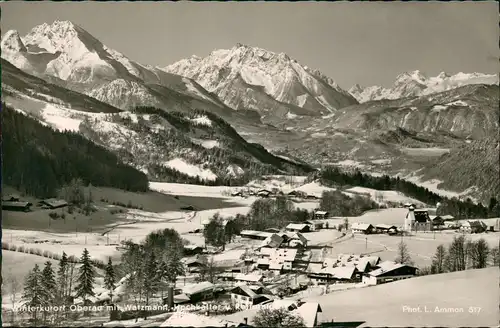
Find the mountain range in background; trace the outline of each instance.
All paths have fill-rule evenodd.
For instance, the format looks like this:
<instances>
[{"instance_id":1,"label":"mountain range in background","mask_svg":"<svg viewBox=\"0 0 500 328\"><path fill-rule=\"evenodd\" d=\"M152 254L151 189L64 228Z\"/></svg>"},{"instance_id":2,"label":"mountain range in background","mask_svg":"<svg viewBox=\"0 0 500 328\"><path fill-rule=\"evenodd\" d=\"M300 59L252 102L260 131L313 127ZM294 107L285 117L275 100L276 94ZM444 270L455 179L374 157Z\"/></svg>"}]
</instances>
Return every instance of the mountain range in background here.
<instances>
[{"instance_id":1,"label":"mountain range in background","mask_svg":"<svg viewBox=\"0 0 500 328\"><path fill-rule=\"evenodd\" d=\"M483 199L495 191L482 187L490 179L498 179L497 169L488 162L488 170L478 170L472 163L479 160L492 161L498 145L499 103L498 76L477 73L449 75L444 73L428 78L418 71L400 74L392 88L354 86L348 92L341 88L332 78L299 63L286 54L240 44L230 49L214 51L204 58L194 56L161 68L139 63L108 47L81 27L66 20L37 26L24 36L15 31L9 31L2 37L2 100L12 107L58 129L68 128L113 151L126 162L148 173L153 179L182 179L171 170L183 171L182 182L210 177L211 184L226 178L266 172L303 172L309 170L307 163L320 166L328 163L358 168L365 171L404 176L413 173L424 178L436 178L436 171L428 170L430 166L439 167L444 187ZM458 182L450 157L459 166L476 170L480 178ZM488 156L475 150L471 156L457 156L472 147L487 150ZM476 146L487 139L489 147ZM134 159L134 151L141 155Z\"/></svg>"},{"instance_id":2,"label":"mountain range in background","mask_svg":"<svg viewBox=\"0 0 500 328\"><path fill-rule=\"evenodd\" d=\"M481 84L494 85L499 83L499 76L494 74L470 73L460 73L453 75L442 72L438 75L434 77L428 77L418 70L411 72L406 72L398 75L392 87L387 89L380 86L361 87L358 83L349 89L349 93L355 97L361 103L376 100L394 99L410 97L417 97L454 89L462 86L474 84Z\"/></svg>"}]
</instances>

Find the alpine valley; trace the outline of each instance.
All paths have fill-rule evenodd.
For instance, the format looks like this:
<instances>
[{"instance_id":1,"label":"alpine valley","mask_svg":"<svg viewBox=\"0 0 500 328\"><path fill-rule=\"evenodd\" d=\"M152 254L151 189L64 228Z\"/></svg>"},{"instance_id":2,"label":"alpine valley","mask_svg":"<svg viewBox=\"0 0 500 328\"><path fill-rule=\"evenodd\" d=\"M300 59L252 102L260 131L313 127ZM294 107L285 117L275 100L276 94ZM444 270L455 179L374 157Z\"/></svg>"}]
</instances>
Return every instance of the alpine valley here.
<instances>
[{"instance_id":1,"label":"alpine valley","mask_svg":"<svg viewBox=\"0 0 500 328\"><path fill-rule=\"evenodd\" d=\"M478 73L441 74L431 78L418 71L399 74L392 88L354 86L347 91L317 69L309 68L288 55L242 44L226 49L216 50L204 57L193 56L164 67L154 67L139 63L108 47L81 27L67 20L37 26L24 36L13 30L6 32L1 40L2 101L7 107L37 120L40 124L60 130L72 131L111 151L122 161L144 172L150 180L215 184L238 184L262 174L306 174L323 165L331 164L372 174L396 175L429 188L449 190L479 200L487 200L498 193L500 188L498 162L499 97L498 76Z\"/></svg>"}]
</instances>

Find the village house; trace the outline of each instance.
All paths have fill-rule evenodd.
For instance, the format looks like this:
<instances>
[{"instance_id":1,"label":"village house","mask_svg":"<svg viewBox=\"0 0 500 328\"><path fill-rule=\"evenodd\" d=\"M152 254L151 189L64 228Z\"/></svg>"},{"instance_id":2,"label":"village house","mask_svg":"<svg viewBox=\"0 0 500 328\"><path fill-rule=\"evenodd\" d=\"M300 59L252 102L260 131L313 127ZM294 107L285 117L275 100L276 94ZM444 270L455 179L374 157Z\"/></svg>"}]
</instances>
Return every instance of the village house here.
<instances>
[{"instance_id":1,"label":"village house","mask_svg":"<svg viewBox=\"0 0 500 328\"><path fill-rule=\"evenodd\" d=\"M201 270L205 265L205 264L201 259L197 258L191 258L193 259L188 259L185 261L185 265L188 272L191 273L196 273L201 271Z\"/></svg>"},{"instance_id":2,"label":"village house","mask_svg":"<svg viewBox=\"0 0 500 328\"><path fill-rule=\"evenodd\" d=\"M371 234L374 230L374 229L373 225L364 223L353 223L351 226L352 232L355 233Z\"/></svg>"},{"instance_id":3,"label":"village house","mask_svg":"<svg viewBox=\"0 0 500 328\"><path fill-rule=\"evenodd\" d=\"M492 219L484 219L479 221L483 222L486 225L487 229L487 231L492 231L492 232L500 230L500 220L495 218L490 218Z\"/></svg>"},{"instance_id":4,"label":"village house","mask_svg":"<svg viewBox=\"0 0 500 328\"><path fill-rule=\"evenodd\" d=\"M38 203L42 208L49 209L55 209L64 207L68 206L68 203L64 200L57 199L51 198L52 199L47 199L43 200Z\"/></svg>"},{"instance_id":5,"label":"village house","mask_svg":"<svg viewBox=\"0 0 500 328\"><path fill-rule=\"evenodd\" d=\"M329 218L329 212L320 210L316 210L314 213L314 217L315 219L324 220Z\"/></svg>"},{"instance_id":6,"label":"village house","mask_svg":"<svg viewBox=\"0 0 500 328\"><path fill-rule=\"evenodd\" d=\"M184 248L184 255L189 256L201 254L203 251L203 247L196 245L185 245Z\"/></svg>"},{"instance_id":7,"label":"village house","mask_svg":"<svg viewBox=\"0 0 500 328\"><path fill-rule=\"evenodd\" d=\"M474 221L470 220L462 223L460 227L460 231L467 233L481 233L486 231L487 230L487 226L482 221L476 220Z\"/></svg>"},{"instance_id":8,"label":"village house","mask_svg":"<svg viewBox=\"0 0 500 328\"><path fill-rule=\"evenodd\" d=\"M261 269L278 270L290 271L293 267L293 264L296 260L298 251L295 249L288 249L282 248L280 249L262 248L259 254L261 258L257 260L257 267Z\"/></svg>"},{"instance_id":9,"label":"village house","mask_svg":"<svg viewBox=\"0 0 500 328\"><path fill-rule=\"evenodd\" d=\"M315 271L313 267L308 274L308 277L315 280L319 283L333 282L353 282L356 277L357 270L355 266L339 266L335 267L325 267Z\"/></svg>"},{"instance_id":10,"label":"village house","mask_svg":"<svg viewBox=\"0 0 500 328\"><path fill-rule=\"evenodd\" d=\"M191 303L195 303L199 301L202 301L210 299L214 297L214 285L207 281L202 282L184 287L182 291L189 299Z\"/></svg>"},{"instance_id":11,"label":"village house","mask_svg":"<svg viewBox=\"0 0 500 328\"><path fill-rule=\"evenodd\" d=\"M288 234L286 239L289 247L298 248L306 248L307 246L308 240L299 232L297 232L290 235L289 236Z\"/></svg>"},{"instance_id":12,"label":"village house","mask_svg":"<svg viewBox=\"0 0 500 328\"><path fill-rule=\"evenodd\" d=\"M2 197L2 202L17 202L21 201L21 200L20 196L13 194L12 194Z\"/></svg>"},{"instance_id":13,"label":"village house","mask_svg":"<svg viewBox=\"0 0 500 328\"><path fill-rule=\"evenodd\" d=\"M307 195L307 194L301 191L297 190L292 190L294 191L289 192L287 195L291 197L301 198L305 198Z\"/></svg>"},{"instance_id":14,"label":"village house","mask_svg":"<svg viewBox=\"0 0 500 328\"><path fill-rule=\"evenodd\" d=\"M247 283L261 283L263 280L263 275L257 274L245 274L239 273L241 274L237 274L234 278L234 280Z\"/></svg>"},{"instance_id":15,"label":"village house","mask_svg":"<svg viewBox=\"0 0 500 328\"><path fill-rule=\"evenodd\" d=\"M293 232L310 232L310 226L307 224L299 224L289 223L291 224L287 225L285 229L288 231Z\"/></svg>"},{"instance_id":16,"label":"village house","mask_svg":"<svg viewBox=\"0 0 500 328\"><path fill-rule=\"evenodd\" d=\"M7 211L14 211L27 212L31 211L31 207L33 204L29 202L15 201L2 201L2 210Z\"/></svg>"},{"instance_id":17,"label":"village house","mask_svg":"<svg viewBox=\"0 0 500 328\"><path fill-rule=\"evenodd\" d=\"M397 227L393 225L382 224L378 224L374 226L376 227L375 228L377 233L382 233L397 232Z\"/></svg>"},{"instance_id":18,"label":"village house","mask_svg":"<svg viewBox=\"0 0 500 328\"><path fill-rule=\"evenodd\" d=\"M417 268L409 265L394 262L390 261L386 261L379 264L376 269L363 275L362 282L368 285L376 285L398 280L410 278L416 276Z\"/></svg>"},{"instance_id":19,"label":"village house","mask_svg":"<svg viewBox=\"0 0 500 328\"><path fill-rule=\"evenodd\" d=\"M432 225L432 230L441 230L442 227L444 227L444 219L440 216L430 216L430 221Z\"/></svg>"},{"instance_id":20,"label":"village house","mask_svg":"<svg viewBox=\"0 0 500 328\"><path fill-rule=\"evenodd\" d=\"M304 224L310 225L309 226L310 231L316 231L321 230L324 226L324 222L319 220L309 220L304 222Z\"/></svg>"},{"instance_id":21,"label":"village house","mask_svg":"<svg viewBox=\"0 0 500 328\"><path fill-rule=\"evenodd\" d=\"M240 236L243 237L247 238L260 240L264 240L269 237L273 235L273 233L260 231L250 230L244 230L240 232Z\"/></svg>"},{"instance_id":22,"label":"village house","mask_svg":"<svg viewBox=\"0 0 500 328\"><path fill-rule=\"evenodd\" d=\"M261 243L260 247L279 248L282 244L284 242L284 238L281 236L275 233L272 234L272 235L268 237Z\"/></svg>"},{"instance_id":23,"label":"village house","mask_svg":"<svg viewBox=\"0 0 500 328\"><path fill-rule=\"evenodd\" d=\"M248 309L255 305L262 303L262 302L274 299L271 292L263 286L247 285L240 285L233 288L230 292L231 301L232 305L236 307L236 309L243 310Z\"/></svg>"},{"instance_id":24,"label":"village house","mask_svg":"<svg viewBox=\"0 0 500 328\"><path fill-rule=\"evenodd\" d=\"M260 189L262 190L257 191L256 195L259 197L266 198L270 197L272 193L271 191L264 189Z\"/></svg>"}]
</instances>

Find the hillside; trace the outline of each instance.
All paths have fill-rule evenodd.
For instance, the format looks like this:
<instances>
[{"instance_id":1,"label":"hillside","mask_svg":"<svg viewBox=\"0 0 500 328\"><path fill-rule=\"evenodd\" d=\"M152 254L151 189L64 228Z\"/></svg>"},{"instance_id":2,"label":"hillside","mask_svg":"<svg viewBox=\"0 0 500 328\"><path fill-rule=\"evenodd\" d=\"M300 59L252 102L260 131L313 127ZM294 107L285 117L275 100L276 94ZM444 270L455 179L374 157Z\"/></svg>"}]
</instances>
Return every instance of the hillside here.
<instances>
[{"instance_id":1,"label":"hillside","mask_svg":"<svg viewBox=\"0 0 500 328\"><path fill-rule=\"evenodd\" d=\"M490 197L497 197L500 193L500 172L498 163L500 155L499 148L498 139L491 138L486 140L473 141L449 153L435 159L432 164L417 172L418 175L423 174L423 179L437 179L443 181L438 187L449 190L461 192L468 189L474 189L476 194L487 204Z\"/></svg>"},{"instance_id":2,"label":"hillside","mask_svg":"<svg viewBox=\"0 0 500 328\"><path fill-rule=\"evenodd\" d=\"M500 318L498 312L498 268L471 270L406 279L377 286L338 291L322 296L302 298L306 302L318 302L323 310L318 315L319 322L334 322L340 326L381 327L484 327L497 326ZM250 323L258 310L252 309L220 317L227 320L239 323L246 317ZM436 311L436 307L440 309L463 309L463 312L442 312ZM421 312L409 312L408 308L421 308ZM475 313L469 312L470 308L474 307Z\"/></svg>"},{"instance_id":3,"label":"hillside","mask_svg":"<svg viewBox=\"0 0 500 328\"><path fill-rule=\"evenodd\" d=\"M41 124L36 120L20 113L2 104L3 119L2 144L3 154L2 183L13 187L27 194L39 197L50 197L55 196L58 189L75 178L80 178L86 183L90 183L96 186L108 186L133 191L148 191L148 181L146 175L127 165L121 163L116 156L103 147L96 145L85 138L72 132L59 132Z\"/></svg>"}]
</instances>

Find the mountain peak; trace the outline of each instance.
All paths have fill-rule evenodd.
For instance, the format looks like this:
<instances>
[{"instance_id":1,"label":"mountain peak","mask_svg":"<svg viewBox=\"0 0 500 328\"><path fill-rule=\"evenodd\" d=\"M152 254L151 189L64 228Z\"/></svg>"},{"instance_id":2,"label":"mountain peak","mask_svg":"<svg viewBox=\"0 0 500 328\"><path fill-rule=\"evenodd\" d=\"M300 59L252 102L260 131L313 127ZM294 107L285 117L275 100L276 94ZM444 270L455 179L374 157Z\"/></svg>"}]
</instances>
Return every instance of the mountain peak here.
<instances>
[{"instance_id":1,"label":"mountain peak","mask_svg":"<svg viewBox=\"0 0 500 328\"><path fill-rule=\"evenodd\" d=\"M407 83L412 81L416 82L420 84L424 84L427 79L427 77L419 70L413 70L415 71L405 72L403 73L398 75L396 79L396 84L398 84Z\"/></svg>"},{"instance_id":2,"label":"mountain peak","mask_svg":"<svg viewBox=\"0 0 500 328\"><path fill-rule=\"evenodd\" d=\"M20 37L18 31L14 30L10 30L6 32L2 38L1 43L1 50L4 51L22 52L26 52L27 50Z\"/></svg>"}]
</instances>

